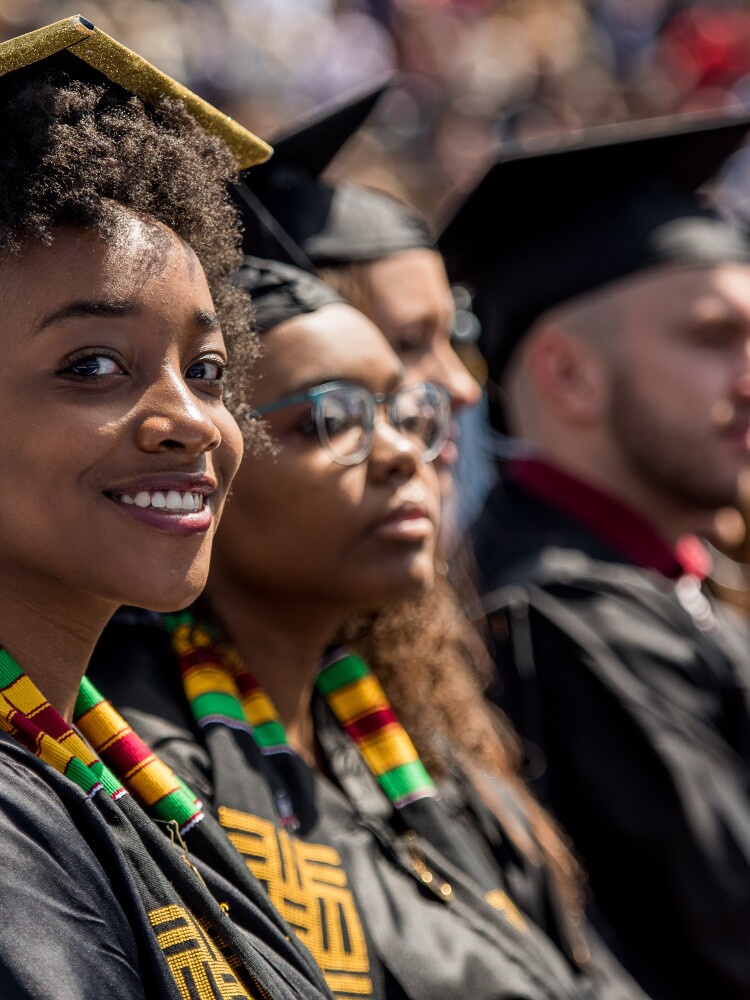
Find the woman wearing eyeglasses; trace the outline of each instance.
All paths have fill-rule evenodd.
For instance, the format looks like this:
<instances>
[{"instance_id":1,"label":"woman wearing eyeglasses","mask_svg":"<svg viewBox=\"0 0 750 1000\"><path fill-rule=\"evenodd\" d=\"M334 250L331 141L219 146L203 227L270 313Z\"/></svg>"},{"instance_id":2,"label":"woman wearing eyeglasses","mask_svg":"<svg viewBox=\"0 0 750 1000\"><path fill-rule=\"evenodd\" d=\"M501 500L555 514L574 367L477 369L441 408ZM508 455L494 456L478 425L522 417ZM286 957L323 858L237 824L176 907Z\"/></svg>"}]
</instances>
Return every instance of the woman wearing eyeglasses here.
<instances>
[{"instance_id":1,"label":"woman wearing eyeglasses","mask_svg":"<svg viewBox=\"0 0 750 1000\"><path fill-rule=\"evenodd\" d=\"M151 745L211 806L232 842L321 967L335 996L432 999L461 992L480 1000L587 997L592 986L573 956L525 913L478 823L439 795L433 781L367 665L333 640L349 614L423 595L432 586L440 498L433 460L449 433L449 408L443 392L428 383L404 384L402 365L374 325L317 280L292 268L250 260L242 271L242 283L251 291L265 351L255 371L253 404L265 423L271 449L244 459L217 539L206 600L186 614L111 626L93 666L93 675ZM520 863L521 851L509 840L504 849Z\"/></svg>"}]
</instances>

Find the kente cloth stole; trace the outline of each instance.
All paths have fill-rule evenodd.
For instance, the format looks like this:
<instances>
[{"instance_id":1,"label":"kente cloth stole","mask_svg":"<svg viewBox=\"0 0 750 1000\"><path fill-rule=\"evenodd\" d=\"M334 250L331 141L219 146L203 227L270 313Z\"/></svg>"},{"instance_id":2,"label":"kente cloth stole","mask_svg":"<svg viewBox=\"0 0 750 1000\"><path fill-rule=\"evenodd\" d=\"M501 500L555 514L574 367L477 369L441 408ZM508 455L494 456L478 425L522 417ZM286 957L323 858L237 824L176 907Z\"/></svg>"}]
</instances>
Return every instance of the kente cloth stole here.
<instances>
[{"instance_id":1,"label":"kente cloth stole","mask_svg":"<svg viewBox=\"0 0 750 1000\"><path fill-rule=\"evenodd\" d=\"M316 687L325 698L341 726L353 741L390 802L397 808L426 797L437 798L437 789L423 765L411 740L394 713L380 684L363 660L349 650L340 649L326 659L316 680ZM194 621L190 612L182 612L165 618L179 660L185 692L199 728L215 723L249 731L263 754L292 753L284 728L269 697L245 666L237 651L221 641L210 627Z\"/></svg>"},{"instance_id":2,"label":"kente cloth stole","mask_svg":"<svg viewBox=\"0 0 750 1000\"><path fill-rule=\"evenodd\" d=\"M162 762L148 748L86 678L82 681L74 712L74 721L95 751L63 719L5 649L0 648L0 728L76 784L90 797L102 790L116 801L130 793L148 810L162 820L176 821L182 835L204 817L201 804L183 782Z\"/></svg>"},{"instance_id":3,"label":"kente cloth stole","mask_svg":"<svg viewBox=\"0 0 750 1000\"><path fill-rule=\"evenodd\" d=\"M424 798L437 798L437 788L420 759L412 741L396 716L381 685L361 658L343 647L326 658L316 680L316 688L324 696L341 726L353 741L391 803L398 808Z\"/></svg>"}]
</instances>

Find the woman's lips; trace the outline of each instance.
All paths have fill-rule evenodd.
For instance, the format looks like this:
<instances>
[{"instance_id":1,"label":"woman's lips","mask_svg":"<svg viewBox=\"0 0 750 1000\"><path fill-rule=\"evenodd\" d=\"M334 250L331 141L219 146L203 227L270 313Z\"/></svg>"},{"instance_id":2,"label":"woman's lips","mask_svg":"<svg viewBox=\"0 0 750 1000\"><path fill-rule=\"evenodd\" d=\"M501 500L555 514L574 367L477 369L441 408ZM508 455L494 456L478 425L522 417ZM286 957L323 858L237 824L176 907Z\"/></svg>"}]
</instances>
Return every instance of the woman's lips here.
<instances>
[{"instance_id":1,"label":"woman's lips","mask_svg":"<svg viewBox=\"0 0 750 1000\"><path fill-rule=\"evenodd\" d=\"M205 533L211 526L213 518L211 509L205 502L198 511L175 511L164 508L146 507L125 504L116 498L109 497L126 515L147 526L163 531L183 536Z\"/></svg>"},{"instance_id":2,"label":"woman's lips","mask_svg":"<svg viewBox=\"0 0 750 1000\"><path fill-rule=\"evenodd\" d=\"M724 430L722 435L724 439L746 451L750 451L750 428L746 421L733 423Z\"/></svg>"},{"instance_id":3,"label":"woman's lips","mask_svg":"<svg viewBox=\"0 0 750 1000\"><path fill-rule=\"evenodd\" d=\"M432 520L423 508L410 508L398 509L374 525L371 533L377 538L381 540L410 542L428 539L434 535L435 527Z\"/></svg>"},{"instance_id":4,"label":"woman's lips","mask_svg":"<svg viewBox=\"0 0 750 1000\"><path fill-rule=\"evenodd\" d=\"M210 528L213 518L213 513L206 499L217 487L214 479L200 475L175 473L143 476L133 478L105 491L107 498L117 505L123 513L142 524L169 533L187 536L206 532Z\"/></svg>"}]
</instances>

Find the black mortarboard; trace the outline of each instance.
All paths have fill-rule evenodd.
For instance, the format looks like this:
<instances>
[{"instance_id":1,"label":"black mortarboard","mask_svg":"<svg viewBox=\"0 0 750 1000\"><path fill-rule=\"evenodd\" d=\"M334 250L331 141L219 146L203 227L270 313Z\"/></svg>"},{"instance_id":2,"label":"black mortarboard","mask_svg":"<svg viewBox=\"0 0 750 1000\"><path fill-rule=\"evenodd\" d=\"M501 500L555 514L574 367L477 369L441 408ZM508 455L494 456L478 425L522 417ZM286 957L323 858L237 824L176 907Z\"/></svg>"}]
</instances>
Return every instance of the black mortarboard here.
<instances>
[{"instance_id":1,"label":"black mortarboard","mask_svg":"<svg viewBox=\"0 0 750 1000\"><path fill-rule=\"evenodd\" d=\"M309 273L289 264L247 256L237 276L237 283L251 295L255 316L254 328L261 335L289 319L316 311L324 306L345 301L327 285Z\"/></svg>"},{"instance_id":2,"label":"black mortarboard","mask_svg":"<svg viewBox=\"0 0 750 1000\"><path fill-rule=\"evenodd\" d=\"M263 162L271 155L271 148L260 139L190 91L97 28L83 16L76 15L0 44L0 100L3 91L20 78L38 78L47 73L61 72L73 79L97 83L108 81L152 104L164 97L177 99L205 130L219 137L233 153L241 169Z\"/></svg>"},{"instance_id":3,"label":"black mortarboard","mask_svg":"<svg viewBox=\"0 0 750 1000\"><path fill-rule=\"evenodd\" d=\"M230 184L230 191L235 203L241 214L243 230L243 251L246 255L289 264L302 270L314 273L315 267L304 252L281 226L266 207L245 183Z\"/></svg>"},{"instance_id":4,"label":"black mortarboard","mask_svg":"<svg viewBox=\"0 0 750 1000\"><path fill-rule=\"evenodd\" d=\"M350 93L341 98L318 107L286 128L277 135L274 143L275 167L287 169L297 167L312 177L319 177L348 141L361 128L376 106L395 82L395 76L390 75L375 81L365 89ZM272 171L269 164L261 168L255 168L249 176L252 183L261 182Z\"/></svg>"},{"instance_id":5,"label":"black mortarboard","mask_svg":"<svg viewBox=\"0 0 750 1000\"><path fill-rule=\"evenodd\" d=\"M361 126L393 81L389 80L319 110L273 140L274 156L272 161L245 173L243 179L289 237L316 266L381 259L399 251L421 247L435 248L434 238L425 223L414 211L388 195L351 183L326 184L319 176L339 151ZM256 253L247 239L246 252Z\"/></svg>"},{"instance_id":6,"label":"black mortarboard","mask_svg":"<svg viewBox=\"0 0 750 1000\"><path fill-rule=\"evenodd\" d=\"M711 208L698 189L717 173L726 159L736 150L750 127L750 116L725 115L721 117L687 116L592 129L564 140L508 150L496 161L445 227L439 239L451 280L470 283L475 292L475 310L482 324L481 348L488 362L489 377L497 383L515 347L534 321L546 310L626 276L660 265L688 265L750 260L748 235Z\"/></svg>"}]
</instances>

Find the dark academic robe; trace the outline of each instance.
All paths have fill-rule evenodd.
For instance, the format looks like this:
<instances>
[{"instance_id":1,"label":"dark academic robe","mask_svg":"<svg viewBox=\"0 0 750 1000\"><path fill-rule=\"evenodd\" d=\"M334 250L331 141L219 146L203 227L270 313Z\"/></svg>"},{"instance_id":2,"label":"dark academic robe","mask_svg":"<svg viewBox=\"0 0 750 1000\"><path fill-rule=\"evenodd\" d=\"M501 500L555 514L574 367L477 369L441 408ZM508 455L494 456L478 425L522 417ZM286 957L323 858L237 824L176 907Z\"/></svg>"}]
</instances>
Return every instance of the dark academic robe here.
<instances>
[{"instance_id":1,"label":"dark academic robe","mask_svg":"<svg viewBox=\"0 0 750 1000\"><path fill-rule=\"evenodd\" d=\"M0 997L4 1000L236 1000L247 996L257 1000L325 1000L330 996L308 954L292 940L290 930L270 906L264 892L247 887L242 894L215 869L190 856L171 841L129 796L115 802L102 790L88 797L80 788L6 734L0 732ZM215 821L209 818L199 838L213 861L226 849L231 864L232 850Z\"/></svg>"},{"instance_id":2,"label":"dark academic robe","mask_svg":"<svg viewBox=\"0 0 750 1000\"><path fill-rule=\"evenodd\" d=\"M448 782L439 801L429 799L395 810L323 699L314 703L316 733L332 779L314 773L296 754L262 755L249 733L214 724L196 731L166 635L155 627L113 624L105 633L90 670L91 677L155 751L212 807L234 844L323 969L337 997L382 997L391 1000L434 1000L438 997L469 996L474 1000L540 1000L544 998L641 997L641 992L616 979L604 985L597 975L583 975L573 962L544 871L528 862L499 829L466 783ZM452 888L449 902L438 891L445 882Z\"/></svg>"},{"instance_id":3,"label":"dark academic robe","mask_svg":"<svg viewBox=\"0 0 750 1000\"><path fill-rule=\"evenodd\" d=\"M490 496L473 534L481 581L481 603L493 637L498 672L490 694L509 715L525 742L529 774L542 801L557 814L586 866L602 931L647 992L660 1000L715 997L730 1000L750 998L750 648L746 634L705 596L700 584L700 559L683 543L680 562L643 521L617 503L543 463L531 461L515 465Z\"/></svg>"}]
</instances>

